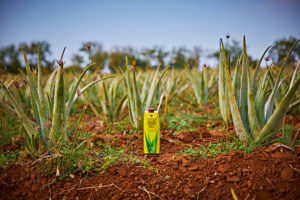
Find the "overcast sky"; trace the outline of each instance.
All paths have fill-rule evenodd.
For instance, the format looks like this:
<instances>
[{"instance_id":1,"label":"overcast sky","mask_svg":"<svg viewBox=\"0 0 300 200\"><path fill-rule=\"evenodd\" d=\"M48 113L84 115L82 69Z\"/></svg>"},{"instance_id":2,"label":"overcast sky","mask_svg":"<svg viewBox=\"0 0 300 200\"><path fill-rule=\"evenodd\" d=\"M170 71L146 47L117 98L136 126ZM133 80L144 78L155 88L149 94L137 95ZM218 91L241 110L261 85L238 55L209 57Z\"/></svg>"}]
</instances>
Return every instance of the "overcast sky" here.
<instances>
[{"instance_id":1,"label":"overcast sky","mask_svg":"<svg viewBox=\"0 0 300 200\"><path fill-rule=\"evenodd\" d=\"M218 50L219 39L229 33L232 39L241 40L245 33L248 45L248 53L255 58L259 57L267 46L272 44L275 40L289 36L300 37L300 0L221 0L217 1L185 0L97 0L93 1L83 0L6 0L0 0L0 48L10 44L15 44L40 40L46 40L51 44L52 56L58 58L64 46L67 46L66 60L70 62L71 55L77 52L82 43L86 41L97 41L103 44L104 48L109 51L116 46L130 46L139 48L157 45L164 46L167 50L174 46L178 47L183 46L190 48L199 44L203 49ZM204 57L203 62L207 62Z\"/></svg>"}]
</instances>

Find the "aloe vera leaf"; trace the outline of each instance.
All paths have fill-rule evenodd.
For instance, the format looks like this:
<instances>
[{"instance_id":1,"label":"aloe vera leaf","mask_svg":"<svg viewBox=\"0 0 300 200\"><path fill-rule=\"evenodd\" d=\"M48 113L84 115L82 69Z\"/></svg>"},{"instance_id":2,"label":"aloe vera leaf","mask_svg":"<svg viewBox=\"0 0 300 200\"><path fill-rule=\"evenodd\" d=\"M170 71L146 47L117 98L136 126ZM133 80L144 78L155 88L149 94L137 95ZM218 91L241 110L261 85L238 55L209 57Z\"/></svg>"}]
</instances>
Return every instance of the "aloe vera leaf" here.
<instances>
[{"instance_id":1,"label":"aloe vera leaf","mask_svg":"<svg viewBox=\"0 0 300 200\"><path fill-rule=\"evenodd\" d=\"M265 123L266 123L270 116L266 115L268 114L268 108L269 110L271 105L273 94L275 93L277 94L279 88L282 82L283 81L280 81L277 88L275 90L274 85L274 83L271 78L270 81L272 88L274 88L271 92L271 93L268 98L266 102L264 111L265 115L264 117L265 117L264 119ZM276 98L275 96L275 100L276 102Z\"/></svg>"},{"instance_id":2,"label":"aloe vera leaf","mask_svg":"<svg viewBox=\"0 0 300 200\"><path fill-rule=\"evenodd\" d=\"M170 67L171 66L166 66L162 73L161 72L160 76L157 75L159 68L157 70L151 84L148 95L146 106L145 105L145 110L148 110L150 107L153 101L154 95L157 90L162 78L166 72Z\"/></svg>"},{"instance_id":3,"label":"aloe vera leaf","mask_svg":"<svg viewBox=\"0 0 300 200\"><path fill-rule=\"evenodd\" d=\"M106 91L106 86L105 88L103 82L101 82L100 86L99 90L100 88L100 97L99 99L102 110L103 113L106 114L108 113L106 102L105 93L106 93L105 89Z\"/></svg>"},{"instance_id":4,"label":"aloe vera leaf","mask_svg":"<svg viewBox=\"0 0 300 200\"><path fill-rule=\"evenodd\" d=\"M227 125L231 123L232 122L231 117L230 108L228 105L228 94L226 86L225 67L226 63L226 59L223 59L223 57L226 57L225 52L226 51L222 51L222 49L223 43L221 38L220 41L220 52L219 71L219 83L218 87L219 95L219 105L221 113L223 119Z\"/></svg>"},{"instance_id":5,"label":"aloe vera leaf","mask_svg":"<svg viewBox=\"0 0 300 200\"><path fill-rule=\"evenodd\" d=\"M27 82L30 87L31 100L34 112L34 116L38 123L38 124L41 128L40 136L42 140L43 143L46 144L45 141L45 134L47 134L47 131L45 127L46 118L45 113L45 109L46 108L42 107L40 99L38 93L38 87L35 81L34 76L34 75L31 70L25 53L23 49L22 48L22 52L24 57L27 74L27 77L20 69L21 74L23 77Z\"/></svg>"},{"instance_id":6,"label":"aloe vera leaf","mask_svg":"<svg viewBox=\"0 0 300 200\"><path fill-rule=\"evenodd\" d=\"M279 105L274 112L268 121L265 125L260 133L259 137L256 138L255 142L258 142L267 135L274 133L279 129L289 108L290 103L291 103L296 92L300 84L300 76L295 82L281 101Z\"/></svg>"},{"instance_id":7,"label":"aloe vera leaf","mask_svg":"<svg viewBox=\"0 0 300 200\"><path fill-rule=\"evenodd\" d=\"M85 93L82 93L85 99L87 104L91 109L93 113L97 116L99 116L99 113L93 104L88 97L89 96Z\"/></svg>"},{"instance_id":8,"label":"aloe vera leaf","mask_svg":"<svg viewBox=\"0 0 300 200\"><path fill-rule=\"evenodd\" d=\"M140 96L139 88L138 87L136 75L134 67L132 71L133 75L133 93L136 106L136 111L135 109L136 114L139 118L137 119L138 129L142 129L143 127L143 121L144 109ZM126 58L127 60L127 57Z\"/></svg>"},{"instance_id":9,"label":"aloe vera leaf","mask_svg":"<svg viewBox=\"0 0 300 200\"><path fill-rule=\"evenodd\" d=\"M262 55L255 68L255 71L252 82L252 92L255 93L256 85L256 81L259 69L260 69L260 65L264 57L267 52L271 47L270 45L264 52Z\"/></svg>"},{"instance_id":10,"label":"aloe vera leaf","mask_svg":"<svg viewBox=\"0 0 300 200\"><path fill-rule=\"evenodd\" d=\"M103 94L101 99L101 103L103 111L104 114L108 114L109 112L109 106L107 105L108 101L108 95L107 88L105 82L102 81L101 84L101 93Z\"/></svg>"},{"instance_id":11,"label":"aloe vera leaf","mask_svg":"<svg viewBox=\"0 0 300 200\"><path fill-rule=\"evenodd\" d=\"M158 66L154 76L150 85L150 86L147 99L145 107L145 110L148 110L150 107L154 96L155 88L155 82L158 76L159 71L160 67L161 66Z\"/></svg>"},{"instance_id":12,"label":"aloe vera leaf","mask_svg":"<svg viewBox=\"0 0 300 200\"><path fill-rule=\"evenodd\" d=\"M243 125L243 123L238 109L234 94L231 81L228 67L226 63L226 60L224 47L222 42L221 40L221 44L223 53L223 58L225 65L225 70L226 86L228 90L228 98L231 112L235 130L238 136L241 141L246 142L248 138L247 132L246 131Z\"/></svg>"},{"instance_id":13,"label":"aloe vera leaf","mask_svg":"<svg viewBox=\"0 0 300 200\"><path fill-rule=\"evenodd\" d=\"M46 97L47 108L49 113L53 113L53 102L52 102L50 97L48 93L46 93L47 99Z\"/></svg>"},{"instance_id":14,"label":"aloe vera leaf","mask_svg":"<svg viewBox=\"0 0 300 200\"><path fill-rule=\"evenodd\" d=\"M37 102L34 99L33 95L30 95L31 105L33 112L33 116L35 120L36 127L36 131L42 140L42 141L44 140L43 135L44 137L43 132L41 132L41 124L39 115L37 106Z\"/></svg>"},{"instance_id":15,"label":"aloe vera leaf","mask_svg":"<svg viewBox=\"0 0 300 200\"><path fill-rule=\"evenodd\" d=\"M103 81L102 84L103 90L104 100L106 104L109 100L108 90L105 83Z\"/></svg>"},{"instance_id":16,"label":"aloe vera leaf","mask_svg":"<svg viewBox=\"0 0 300 200\"><path fill-rule=\"evenodd\" d=\"M116 97L115 92L116 92L115 87L115 83L111 83L108 93L109 93L109 97L108 99L109 107L108 105L109 109L108 108L109 112L109 121L111 121L112 123L113 119L113 113L115 106L115 95Z\"/></svg>"},{"instance_id":17,"label":"aloe vera leaf","mask_svg":"<svg viewBox=\"0 0 300 200\"><path fill-rule=\"evenodd\" d=\"M53 112L52 126L50 131L49 138L53 145L54 144L62 142L57 140L61 137L59 136L64 134L65 133L61 133L62 129L62 123L65 122L65 104L64 89L63 70L63 64L58 66L58 69L56 74L55 85L54 99ZM66 48L64 48L64 49L61 56L60 61L62 61L64 53Z\"/></svg>"},{"instance_id":18,"label":"aloe vera leaf","mask_svg":"<svg viewBox=\"0 0 300 200\"><path fill-rule=\"evenodd\" d=\"M158 111L156 112L159 112L163 98L163 97L167 98L166 90L164 90L161 95L159 99L160 99L159 103L156 110Z\"/></svg>"},{"instance_id":19,"label":"aloe vera leaf","mask_svg":"<svg viewBox=\"0 0 300 200\"><path fill-rule=\"evenodd\" d=\"M123 72L124 79L125 77L124 82L127 90L128 100L128 104L130 119L133 126L137 128L138 124L137 123L137 116L135 114L134 102L132 88L132 83L130 83L130 74L128 65L128 61L126 58L126 70L127 71Z\"/></svg>"},{"instance_id":20,"label":"aloe vera leaf","mask_svg":"<svg viewBox=\"0 0 300 200\"><path fill-rule=\"evenodd\" d=\"M198 91L198 86L195 79L190 71L190 70L187 66L186 68L186 72L187 70L188 77L190 80L194 94L195 99L196 97L197 104L201 105L200 95Z\"/></svg>"},{"instance_id":21,"label":"aloe vera leaf","mask_svg":"<svg viewBox=\"0 0 300 200\"><path fill-rule=\"evenodd\" d=\"M146 93L148 86L148 82L149 74L147 73L143 83L143 86L141 94L141 99L144 105L145 105L146 99Z\"/></svg>"},{"instance_id":22,"label":"aloe vera leaf","mask_svg":"<svg viewBox=\"0 0 300 200\"><path fill-rule=\"evenodd\" d=\"M114 114L115 118L119 118L122 107L127 97L127 94L124 94L118 102L115 109Z\"/></svg>"},{"instance_id":23,"label":"aloe vera leaf","mask_svg":"<svg viewBox=\"0 0 300 200\"><path fill-rule=\"evenodd\" d=\"M292 111L300 105L300 98L297 98L299 99L290 104L289 108L287 112L288 113Z\"/></svg>"},{"instance_id":24,"label":"aloe vera leaf","mask_svg":"<svg viewBox=\"0 0 300 200\"><path fill-rule=\"evenodd\" d=\"M240 84L240 72L241 74L240 66L241 58L242 58L239 54L237 60L237 61L234 74L233 79L233 88L238 107L240 106L239 97L238 99L239 94Z\"/></svg>"},{"instance_id":25,"label":"aloe vera leaf","mask_svg":"<svg viewBox=\"0 0 300 200\"><path fill-rule=\"evenodd\" d=\"M208 75L208 69L204 68L202 74L203 72L203 88L204 100L204 104L206 104L208 100L208 84L209 80Z\"/></svg>"},{"instance_id":26,"label":"aloe vera leaf","mask_svg":"<svg viewBox=\"0 0 300 200\"><path fill-rule=\"evenodd\" d=\"M47 81L46 82L45 86L44 91L45 92L49 94L51 94L53 90L52 90L54 86L53 85L56 75L57 69L59 68L56 68L50 75Z\"/></svg>"},{"instance_id":27,"label":"aloe vera leaf","mask_svg":"<svg viewBox=\"0 0 300 200\"><path fill-rule=\"evenodd\" d=\"M199 88L200 92L199 90L200 101L200 105L204 105L206 103L205 100L205 88L204 75L204 71L200 72L200 77L199 81L200 81Z\"/></svg>"},{"instance_id":28,"label":"aloe vera leaf","mask_svg":"<svg viewBox=\"0 0 300 200\"><path fill-rule=\"evenodd\" d=\"M254 138L258 136L261 129L257 116L255 106L254 96L252 92L251 81L249 67L248 69L248 112L249 124L250 132L251 134Z\"/></svg>"},{"instance_id":29,"label":"aloe vera leaf","mask_svg":"<svg viewBox=\"0 0 300 200\"><path fill-rule=\"evenodd\" d=\"M95 65L96 64L90 64L90 65L86 67L82 73L80 74L79 78L76 83L74 88L73 88L70 96L68 100L66 105L66 109L67 109L65 113L66 117L65 115L66 119L69 114L74 101L74 98L77 92L77 90L82 80L82 79L86 73L91 67Z\"/></svg>"},{"instance_id":30,"label":"aloe vera leaf","mask_svg":"<svg viewBox=\"0 0 300 200\"><path fill-rule=\"evenodd\" d=\"M130 104L134 103L128 99L128 103L129 111L130 120L132 124L135 128L138 128L137 120L134 112L133 109L132 105Z\"/></svg>"},{"instance_id":31,"label":"aloe vera leaf","mask_svg":"<svg viewBox=\"0 0 300 200\"><path fill-rule=\"evenodd\" d=\"M289 89L291 88L295 81L297 74L298 71L300 67L300 61L298 61L297 67L295 69L293 73L292 79L290 84Z\"/></svg>"},{"instance_id":32,"label":"aloe vera leaf","mask_svg":"<svg viewBox=\"0 0 300 200\"><path fill-rule=\"evenodd\" d=\"M89 83L79 90L80 93L83 93L92 86L101 81L115 77L116 76L109 76L111 77L107 77L99 79L98 79ZM71 100L71 105L75 102L78 97L78 96L77 92L76 92L72 101Z\"/></svg>"},{"instance_id":33,"label":"aloe vera leaf","mask_svg":"<svg viewBox=\"0 0 300 200\"><path fill-rule=\"evenodd\" d=\"M16 111L12 108L6 104L0 101L0 106L10 115L16 117L18 117L18 115Z\"/></svg>"},{"instance_id":34,"label":"aloe vera leaf","mask_svg":"<svg viewBox=\"0 0 300 200\"><path fill-rule=\"evenodd\" d=\"M40 54L39 45L38 47L38 94L40 101L42 110L47 111L45 108L45 98L42 85L42 71L40 63ZM49 113L45 113L45 117L49 117Z\"/></svg>"},{"instance_id":35,"label":"aloe vera leaf","mask_svg":"<svg viewBox=\"0 0 300 200\"><path fill-rule=\"evenodd\" d=\"M23 49L21 49L24 59L25 63L25 67L28 78L29 81L33 81L34 79L33 74L31 70L29 65L28 60L25 53Z\"/></svg>"},{"instance_id":36,"label":"aloe vera leaf","mask_svg":"<svg viewBox=\"0 0 300 200\"><path fill-rule=\"evenodd\" d=\"M219 67L218 69L219 73L218 86L219 104L220 110L223 120L227 123L225 118L225 114L224 109L225 105L224 101L225 102L224 96L225 90L224 72L223 65L223 55L221 47L222 40L220 40L219 57Z\"/></svg>"},{"instance_id":37,"label":"aloe vera leaf","mask_svg":"<svg viewBox=\"0 0 300 200\"><path fill-rule=\"evenodd\" d=\"M30 142L32 142L32 137L35 132L35 130L30 120L26 115L23 110L22 106L18 103L9 90L0 80L0 85L2 86L4 93L7 97L9 101L10 101L14 108L14 110L17 114L25 129L27 134L30 139Z\"/></svg>"},{"instance_id":38,"label":"aloe vera leaf","mask_svg":"<svg viewBox=\"0 0 300 200\"><path fill-rule=\"evenodd\" d=\"M274 107L275 100L277 93L279 85L279 83L281 80L283 73L284 70L288 59L290 55L300 40L297 40L292 46L284 60L283 64L282 65L278 76L276 80L275 85L271 94L271 99L270 103L267 108L267 114L266 112L265 122L267 122L272 114Z\"/></svg>"},{"instance_id":39,"label":"aloe vera leaf","mask_svg":"<svg viewBox=\"0 0 300 200\"><path fill-rule=\"evenodd\" d=\"M217 82L216 80L218 72L217 70L213 70L210 76L208 84L208 90L210 90L214 87Z\"/></svg>"},{"instance_id":40,"label":"aloe vera leaf","mask_svg":"<svg viewBox=\"0 0 300 200\"><path fill-rule=\"evenodd\" d=\"M268 76L269 70L270 69L267 69L261 82L257 90L255 98L255 106L258 119L260 126L263 127L265 123L264 120L264 111L266 99L268 86L269 84L268 79L269 81L269 74Z\"/></svg>"},{"instance_id":41,"label":"aloe vera leaf","mask_svg":"<svg viewBox=\"0 0 300 200\"><path fill-rule=\"evenodd\" d=\"M248 110L248 90L247 88L252 86L248 86L248 70L249 66L247 54L246 49L246 44L245 35L243 38L243 44L242 63L242 72L241 79L240 98L240 112L242 121L245 129L248 134L249 134L249 129Z\"/></svg>"}]
</instances>

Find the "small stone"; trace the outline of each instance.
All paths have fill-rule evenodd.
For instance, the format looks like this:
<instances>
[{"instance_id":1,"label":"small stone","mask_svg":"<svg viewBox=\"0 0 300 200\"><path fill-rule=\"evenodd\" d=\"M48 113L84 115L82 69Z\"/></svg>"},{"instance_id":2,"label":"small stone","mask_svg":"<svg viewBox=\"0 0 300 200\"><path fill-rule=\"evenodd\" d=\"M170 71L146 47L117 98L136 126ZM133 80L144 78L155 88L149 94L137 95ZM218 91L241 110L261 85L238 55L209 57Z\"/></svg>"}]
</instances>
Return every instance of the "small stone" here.
<instances>
[{"instance_id":1,"label":"small stone","mask_svg":"<svg viewBox=\"0 0 300 200\"><path fill-rule=\"evenodd\" d=\"M241 176L241 171L243 170L239 167L237 170L237 176Z\"/></svg>"},{"instance_id":2,"label":"small stone","mask_svg":"<svg viewBox=\"0 0 300 200\"><path fill-rule=\"evenodd\" d=\"M236 176L232 176L234 177L228 177L225 179L229 182L239 182L240 180L240 178Z\"/></svg>"},{"instance_id":3,"label":"small stone","mask_svg":"<svg viewBox=\"0 0 300 200\"><path fill-rule=\"evenodd\" d=\"M199 166L195 165L191 166L188 168L188 169L192 171L196 171L199 170Z\"/></svg>"},{"instance_id":4,"label":"small stone","mask_svg":"<svg viewBox=\"0 0 300 200\"><path fill-rule=\"evenodd\" d=\"M219 165L218 167L218 171L222 173L226 172L228 169L228 165Z\"/></svg>"}]
</instances>

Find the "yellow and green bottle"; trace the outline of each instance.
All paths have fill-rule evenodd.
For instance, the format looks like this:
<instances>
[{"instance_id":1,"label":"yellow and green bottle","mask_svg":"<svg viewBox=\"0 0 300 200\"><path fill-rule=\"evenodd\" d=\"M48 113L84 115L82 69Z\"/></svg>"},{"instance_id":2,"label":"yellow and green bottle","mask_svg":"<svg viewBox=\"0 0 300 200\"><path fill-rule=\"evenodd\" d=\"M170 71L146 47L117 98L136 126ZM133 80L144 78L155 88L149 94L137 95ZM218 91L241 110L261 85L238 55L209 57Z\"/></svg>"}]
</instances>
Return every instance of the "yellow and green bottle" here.
<instances>
[{"instance_id":1,"label":"yellow and green bottle","mask_svg":"<svg viewBox=\"0 0 300 200\"><path fill-rule=\"evenodd\" d=\"M160 130L159 115L157 111L153 111L155 110L152 108L149 109L149 110L144 113L144 153L148 155L158 155L160 152Z\"/></svg>"}]
</instances>

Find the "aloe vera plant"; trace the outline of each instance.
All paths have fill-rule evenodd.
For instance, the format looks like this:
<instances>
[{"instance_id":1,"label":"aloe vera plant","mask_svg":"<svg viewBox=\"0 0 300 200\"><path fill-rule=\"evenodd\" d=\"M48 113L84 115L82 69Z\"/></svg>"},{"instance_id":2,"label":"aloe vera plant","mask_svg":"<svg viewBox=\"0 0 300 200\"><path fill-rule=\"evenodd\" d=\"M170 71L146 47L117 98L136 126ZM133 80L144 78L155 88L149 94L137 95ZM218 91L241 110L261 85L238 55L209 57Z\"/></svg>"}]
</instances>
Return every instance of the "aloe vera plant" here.
<instances>
[{"instance_id":1,"label":"aloe vera plant","mask_svg":"<svg viewBox=\"0 0 300 200\"><path fill-rule=\"evenodd\" d=\"M208 99L208 73L206 68L203 68L199 73L195 72L191 72L191 70L186 67L187 72L189 80L190 80L193 91L193 93L197 103L197 105L204 105L207 103Z\"/></svg>"},{"instance_id":2,"label":"aloe vera plant","mask_svg":"<svg viewBox=\"0 0 300 200\"><path fill-rule=\"evenodd\" d=\"M163 77L163 79L162 83L165 84L161 87L164 89L165 95L164 94L165 99L164 112L167 113L168 111L169 104L174 104L176 103L176 99L173 97L177 97L190 86L189 85L188 82L187 84L184 78L186 77L184 73L179 72L173 68L172 69L167 75Z\"/></svg>"},{"instance_id":3,"label":"aloe vera plant","mask_svg":"<svg viewBox=\"0 0 300 200\"><path fill-rule=\"evenodd\" d=\"M109 122L113 122L119 119L124 106L123 106L127 98L127 96L123 89L122 82L123 77L117 76L115 76L115 78L105 81L99 82L99 84L95 84L94 87L85 94L85 98L90 102L90 106L93 112L98 116L100 115L100 111L106 116L106 120ZM100 78L103 78L101 74L100 73Z\"/></svg>"},{"instance_id":4,"label":"aloe vera plant","mask_svg":"<svg viewBox=\"0 0 300 200\"><path fill-rule=\"evenodd\" d=\"M62 61L65 50L65 48L58 62L59 65L57 69L52 73L47 81L44 87L42 83L42 72L40 64L39 53L38 51L38 57L37 76L35 70L30 68L27 58L23 50L22 51L24 57L26 69L26 75L21 71L20 71L23 77L29 86L31 103L34 121L31 120L22 107L22 103L17 101L10 89L8 89L4 83L0 82L2 88L5 95L11 103L12 107L6 105L6 109L17 115L19 119L22 123L26 131L28 140L28 146L30 151L35 151L43 148L47 149L56 145L62 145L66 140L66 132L65 130L68 118L73 104L77 97L77 91L82 80L88 69L95 64L88 65L81 74L74 86L67 100L66 100L65 95L63 65L63 61ZM92 85L102 80L101 78L88 84L84 87L80 89L81 94Z\"/></svg>"},{"instance_id":5,"label":"aloe vera plant","mask_svg":"<svg viewBox=\"0 0 300 200\"><path fill-rule=\"evenodd\" d=\"M219 98L221 109L222 117L225 113L224 106L230 108L224 120L228 119L228 113L231 115L235 130L240 140L244 142L249 142L260 143L272 137L280 127L292 101L300 84L300 77L296 78L296 74L293 81L292 81L288 90L276 107L275 102L277 94L288 57L296 46L299 41L294 43L284 61L281 67L275 83L271 89L271 93L267 96L267 90L271 81L270 69L267 69L260 83L260 86L256 89L257 72L261 61L268 49L264 53L257 66L253 77L251 77L248 58L246 50L246 42L244 36L243 45L243 51L241 59L242 65L240 70L236 69L233 82L229 73L230 63L226 57L223 43L220 39L220 64L219 73L220 77L219 82ZM226 95L228 101L226 104L226 98L223 96ZM239 88L241 90L233 90Z\"/></svg>"},{"instance_id":6,"label":"aloe vera plant","mask_svg":"<svg viewBox=\"0 0 300 200\"><path fill-rule=\"evenodd\" d=\"M169 67L166 67L160 75L159 72L160 67L158 67L153 77L150 78L152 79L149 90L147 87L147 82L148 78L148 74L143 82L143 87L141 92L139 86L135 68L129 69L127 56L126 58L126 69L119 68L119 70L122 74L124 79L124 83L126 87L127 99L130 118L132 124L135 128L139 129L143 129L143 119L144 111L149 109L152 104L154 97L155 93L158 89L162 78Z\"/></svg>"},{"instance_id":7,"label":"aloe vera plant","mask_svg":"<svg viewBox=\"0 0 300 200\"><path fill-rule=\"evenodd\" d=\"M211 96L212 96L214 87L216 82L216 78L215 71L211 71L208 67L204 66L200 72L192 71L188 68L186 67L187 74L189 79L190 80L193 91L193 95L196 100L197 105L203 106L203 105L207 104L210 95Z\"/></svg>"}]
</instances>

